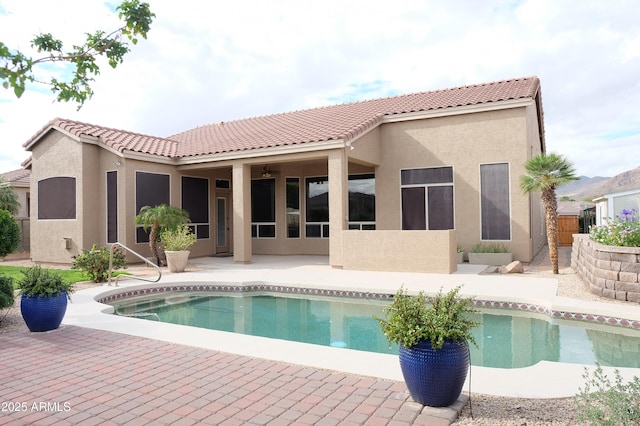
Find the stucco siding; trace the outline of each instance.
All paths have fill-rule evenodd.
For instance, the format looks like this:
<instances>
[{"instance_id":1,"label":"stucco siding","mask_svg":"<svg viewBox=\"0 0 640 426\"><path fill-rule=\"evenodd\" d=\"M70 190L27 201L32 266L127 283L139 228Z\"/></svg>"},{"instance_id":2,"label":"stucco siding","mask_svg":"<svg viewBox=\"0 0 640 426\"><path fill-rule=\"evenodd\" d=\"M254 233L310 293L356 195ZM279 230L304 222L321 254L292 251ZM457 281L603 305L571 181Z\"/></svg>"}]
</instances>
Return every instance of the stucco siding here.
<instances>
[{"instance_id":1,"label":"stucco siding","mask_svg":"<svg viewBox=\"0 0 640 426\"><path fill-rule=\"evenodd\" d=\"M480 195L480 164L505 163L509 164L511 232L511 239L503 242L511 249L516 259L527 261L531 258L529 238L529 197L522 194L519 188L519 176L526 158L527 136L527 120L525 108L511 109L384 124L381 128L381 156L384 160L376 170L376 200L377 230L392 230L401 228L400 170L410 168L452 166L454 173L454 191L455 227L459 245L463 246L467 251L475 244L481 241Z\"/></svg>"},{"instance_id":2,"label":"stucco siding","mask_svg":"<svg viewBox=\"0 0 640 426\"><path fill-rule=\"evenodd\" d=\"M81 224L82 214L82 193L79 181L82 180L82 169L83 165L82 144L59 132L49 132L32 151L32 162L40 166L33 168L31 176L31 192L32 196L31 217L31 258L37 262L70 263L72 256L80 252L82 241L82 228ZM38 182L53 177L72 177L76 179L76 219L54 219L38 220L39 207L38 200ZM67 250L64 238L70 239L72 245Z\"/></svg>"}]
</instances>

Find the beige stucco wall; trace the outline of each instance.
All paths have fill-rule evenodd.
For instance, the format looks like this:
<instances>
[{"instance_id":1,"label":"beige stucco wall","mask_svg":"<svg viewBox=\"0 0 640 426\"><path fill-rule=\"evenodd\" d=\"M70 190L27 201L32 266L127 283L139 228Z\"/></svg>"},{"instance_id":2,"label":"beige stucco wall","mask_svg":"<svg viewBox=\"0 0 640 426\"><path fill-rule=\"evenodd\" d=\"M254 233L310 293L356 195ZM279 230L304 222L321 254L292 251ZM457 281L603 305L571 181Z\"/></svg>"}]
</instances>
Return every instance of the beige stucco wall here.
<instances>
[{"instance_id":1,"label":"beige stucco wall","mask_svg":"<svg viewBox=\"0 0 640 426\"><path fill-rule=\"evenodd\" d=\"M31 233L31 257L34 261L67 263L71 262L71 256L79 253L83 236L81 223L84 217L84 212L82 206L82 167L83 163L82 144L58 132L51 132L34 147L32 154L32 162L39 166L32 169L31 180L31 211L30 215ZM76 177L76 219L56 220L38 220L38 181L53 177ZM71 248L66 250L64 238L71 238Z\"/></svg>"},{"instance_id":2,"label":"beige stucco wall","mask_svg":"<svg viewBox=\"0 0 640 426\"><path fill-rule=\"evenodd\" d=\"M387 230L383 231L342 231L343 253L343 269L360 270L407 272L440 273L447 274L456 271L456 240L455 231L398 231Z\"/></svg>"},{"instance_id":3,"label":"beige stucco wall","mask_svg":"<svg viewBox=\"0 0 640 426\"><path fill-rule=\"evenodd\" d=\"M376 201L377 229L384 230L401 229L400 169L412 168L452 166L454 173L454 192L455 228L459 244L468 250L481 240L480 195L480 165L491 163L509 163L511 195L510 203L512 224L511 239L503 242L512 250L515 260L530 261L532 253L529 235L529 195L523 195L519 189L519 177L522 173L531 137L528 128L528 116L526 108L517 108L411 121L383 124L381 128L381 156L384 160L376 170Z\"/></svg>"}]
</instances>

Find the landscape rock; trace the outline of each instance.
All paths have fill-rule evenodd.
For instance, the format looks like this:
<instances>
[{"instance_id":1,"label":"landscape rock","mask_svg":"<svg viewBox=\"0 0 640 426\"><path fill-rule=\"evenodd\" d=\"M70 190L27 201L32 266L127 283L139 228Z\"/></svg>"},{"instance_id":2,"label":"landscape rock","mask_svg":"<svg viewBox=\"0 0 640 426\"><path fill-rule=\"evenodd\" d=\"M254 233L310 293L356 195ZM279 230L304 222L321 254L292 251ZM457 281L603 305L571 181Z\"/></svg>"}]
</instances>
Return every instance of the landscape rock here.
<instances>
[{"instance_id":1,"label":"landscape rock","mask_svg":"<svg viewBox=\"0 0 640 426\"><path fill-rule=\"evenodd\" d=\"M521 262L516 260L505 266L501 266L500 269L500 273L504 274L517 273L524 273L524 268Z\"/></svg>"}]
</instances>

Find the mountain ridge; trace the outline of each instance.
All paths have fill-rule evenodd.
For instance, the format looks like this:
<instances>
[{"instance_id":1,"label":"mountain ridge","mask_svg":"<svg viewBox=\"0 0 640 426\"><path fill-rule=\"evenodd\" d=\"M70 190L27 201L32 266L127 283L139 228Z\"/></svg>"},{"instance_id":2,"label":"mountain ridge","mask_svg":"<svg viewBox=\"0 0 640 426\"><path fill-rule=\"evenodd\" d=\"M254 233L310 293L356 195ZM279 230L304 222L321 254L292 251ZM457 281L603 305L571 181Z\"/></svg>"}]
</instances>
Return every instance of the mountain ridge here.
<instances>
[{"instance_id":1,"label":"mountain ridge","mask_svg":"<svg viewBox=\"0 0 640 426\"><path fill-rule=\"evenodd\" d=\"M568 183L557 188L556 192L559 197L566 197L577 200L591 201L596 198L606 194L621 192L632 190L640 190L640 166L638 167L621 173L612 177L604 177L598 176L594 177L580 176L578 180Z\"/></svg>"}]
</instances>

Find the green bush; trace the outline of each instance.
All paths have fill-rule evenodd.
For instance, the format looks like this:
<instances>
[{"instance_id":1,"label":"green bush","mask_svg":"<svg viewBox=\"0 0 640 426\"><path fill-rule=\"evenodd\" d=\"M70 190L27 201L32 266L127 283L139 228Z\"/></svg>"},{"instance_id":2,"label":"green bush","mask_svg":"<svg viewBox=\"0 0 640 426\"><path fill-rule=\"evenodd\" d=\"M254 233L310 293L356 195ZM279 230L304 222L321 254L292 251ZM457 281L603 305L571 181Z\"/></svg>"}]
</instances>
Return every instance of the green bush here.
<instances>
[{"instance_id":1,"label":"green bush","mask_svg":"<svg viewBox=\"0 0 640 426\"><path fill-rule=\"evenodd\" d=\"M0 257L4 257L16 250L20 242L20 228L11 214L5 210L0 210Z\"/></svg>"},{"instance_id":2,"label":"green bush","mask_svg":"<svg viewBox=\"0 0 640 426\"><path fill-rule=\"evenodd\" d=\"M579 388L579 394L574 397L574 401L578 419L582 424L599 425L640 425L640 379L636 376L628 383L623 383L619 370L615 369L615 378L613 384L609 379L598 364L591 377L586 367L583 376L586 382L583 388Z\"/></svg>"},{"instance_id":3,"label":"green bush","mask_svg":"<svg viewBox=\"0 0 640 426\"><path fill-rule=\"evenodd\" d=\"M9 277L0 276L0 309L11 307L13 305L14 301L13 279Z\"/></svg>"},{"instance_id":4,"label":"green bush","mask_svg":"<svg viewBox=\"0 0 640 426\"><path fill-rule=\"evenodd\" d=\"M509 251L504 244L494 243L478 243L472 247L471 252L474 253L509 253Z\"/></svg>"},{"instance_id":5,"label":"green bush","mask_svg":"<svg viewBox=\"0 0 640 426\"><path fill-rule=\"evenodd\" d=\"M180 225L171 229L166 229L161 232L161 241L166 251L177 251L188 250L196 241L196 235L192 233L188 225Z\"/></svg>"},{"instance_id":6,"label":"green bush","mask_svg":"<svg viewBox=\"0 0 640 426\"><path fill-rule=\"evenodd\" d=\"M80 254L73 257L72 269L76 269L84 271L88 274L90 279L94 282L98 283L107 281L109 264L110 250L104 247L99 248L94 244L90 250L85 250ZM126 258L122 249L115 247L113 253L112 266L113 270L126 268Z\"/></svg>"},{"instance_id":7,"label":"green bush","mask_svg":"<svg viewBox=\"0 0 640 426\"><path fill-rule=\"evenodd\" d=\"M68 298L74 290L74 284L67 282L58 274L50 270L41 268L40 266L33 266L22 271L23 277L18 280L18 286L20 293L28 297L47 296L58 296L66 290Z\"/></svg>"}]
</instances>

